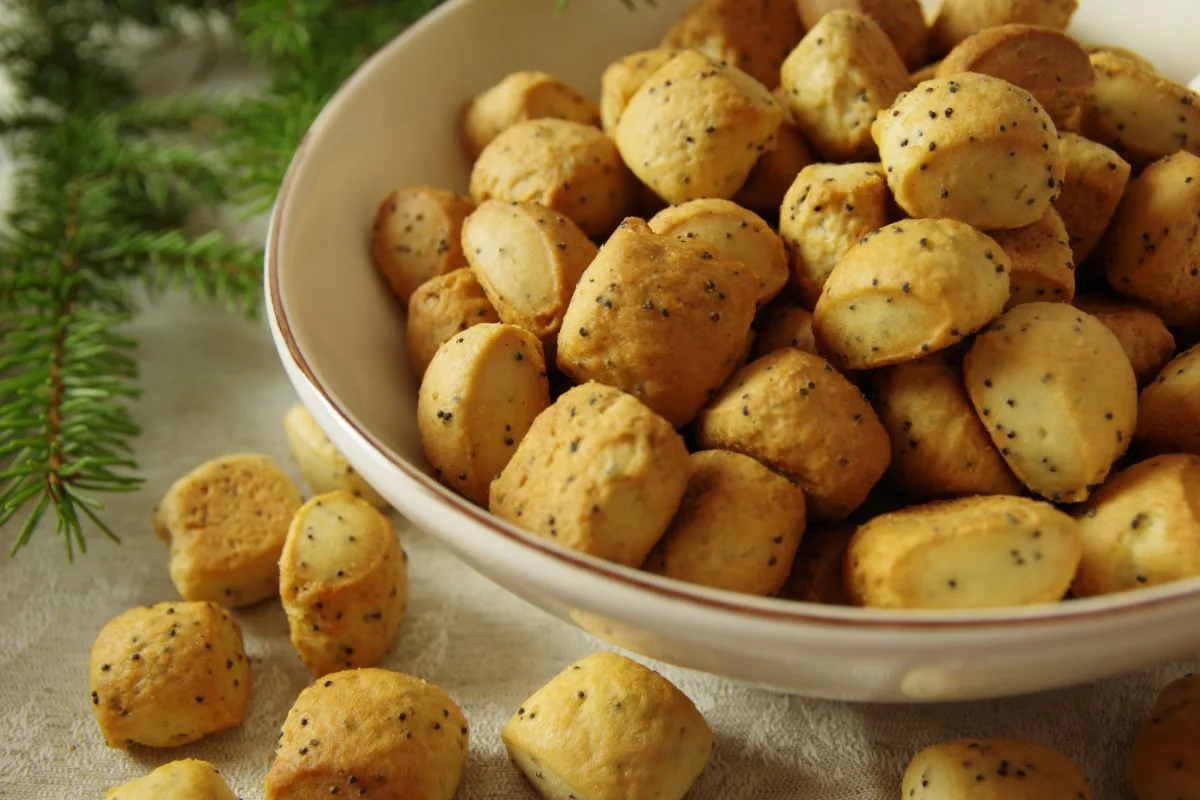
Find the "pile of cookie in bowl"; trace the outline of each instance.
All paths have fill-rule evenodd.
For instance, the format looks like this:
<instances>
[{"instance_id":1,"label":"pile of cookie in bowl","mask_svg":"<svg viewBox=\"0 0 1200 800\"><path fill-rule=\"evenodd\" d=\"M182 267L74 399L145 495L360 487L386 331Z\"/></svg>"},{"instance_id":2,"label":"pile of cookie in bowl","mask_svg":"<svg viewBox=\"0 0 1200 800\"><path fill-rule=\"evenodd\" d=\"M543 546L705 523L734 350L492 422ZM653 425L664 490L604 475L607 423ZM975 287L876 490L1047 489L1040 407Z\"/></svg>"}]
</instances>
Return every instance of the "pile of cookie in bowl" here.
<instances>
[{"instance_id":1,"label":"pile of cookie in bowl","mask_svg":"<svg viewBox=\"0 0 1200 800\"><path fill-rule=\"evenodd\" d=\"M469 197L425 185L400 189L383 200L374 225L374 261L407 307L407 350L420 386L417 419L424 453L442 483L505 520L560 545L675 579L736 592L891 609L974 609L1048 603L1151 586L1200 575L1200 350L1186 348L1200 329L1200 111L1196 95L1127 50L1085 45L1063 32L1075 4L1041 3L1020 14L1002 4L947 3L928 30L917 2L878 3L874 16L821 3L775 4L747 16L705 1L687 11L657 49L630 54L602 72L600 104L545 72L509 74L467 104L461 122L465 157L472 159Z\"/></svg>"}]
</instances>

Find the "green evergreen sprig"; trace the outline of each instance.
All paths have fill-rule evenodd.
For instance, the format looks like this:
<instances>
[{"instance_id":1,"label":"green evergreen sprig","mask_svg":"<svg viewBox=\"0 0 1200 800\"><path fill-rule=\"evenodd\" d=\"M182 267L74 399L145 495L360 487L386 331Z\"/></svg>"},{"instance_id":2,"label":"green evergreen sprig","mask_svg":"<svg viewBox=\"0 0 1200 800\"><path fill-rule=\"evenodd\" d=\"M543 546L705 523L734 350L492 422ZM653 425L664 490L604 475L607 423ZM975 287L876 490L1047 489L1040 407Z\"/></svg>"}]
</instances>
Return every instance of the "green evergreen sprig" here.
<instances>
[{"instance_id":1,"label":"green evergreen sprig","mask_svg":"<svg viewBox=\"0 0 1200 800\"><path fill-rule=\"evenodd\" d=\"M17 169L13 202L0 248L0 527L26 511L9 548L12 554L28 543L42 518L51 512L69 558L86 549L85 525L117 538L100 516L98 494L131 490L140 486L128 443L138 432L127 405L137 393L134 341L120 332L135 311L132 293L135 284L151 279L159 284L192 280L207 294L225 292L250 306L258 276L245 252L234 252L211 235L190 240L178 233L195 205L217 203L227 198L222 167L195 147L163 137L191 126L200 107L194 103L170 103L151 108L140 103L128 78L96 41L96 28L121 22L110 3L26 2L0 38L0 63L16 82L16 109L3 117L3 132ZM131 12L150 22L166 12L149 4L129 4Z\"/></svg>"},{"instance_id":2,"label":"green evergreen sprig","mask_svg":"<svg viewBox=\"0 0 1200 800\"><path fill-rule=\"evenodd\" d=\"M89 527L117 539L102 517L101 494L137 489L141 484L129 445L138 432L128 406L138 393L135 342L120 332L137 312L136 291L140 285L154 295L177 288L251 317L260 309L261 253L257 246L231 240L219 232L190 233L187 223L196 210L234 203L258 212L269 208L294 150L320 108L363 59L436 4L438 0L395 0L369 3L316 0L22 0L0 30L0 65L16 85L16 103L0 115L0 132L17 169L15 195L0 238L0 530L14 531L8 551L14 556L50 516L70 558L86 549ZM132 25L167 36L181 36L182 22L207 16L224 14L246 52L270 73L264 93L238 100L189 95L152 103L141 101L121 64L122 33ZM198 129L210 135L207 146L194 135Z\"/></svg>"},{"instance_id":3,"label":"green evergreen sprig","mask_svg":"<svg viewBox=\"0 0 1200 800\"><path fill-rule=\"evenodd\" d=\"M227 153L236 199L252 211L265 211L271 204L292 156L313 119L334 92L365 59L410 24L438 4L439 0L390 0L386 2L339 2L335 0L307 0L303 4L284 0L261 0L245 3L234 24L249 55L270 67L271 80L265 94L231 106L217 139L221 150Z\"/></svg>"}]
</instances>

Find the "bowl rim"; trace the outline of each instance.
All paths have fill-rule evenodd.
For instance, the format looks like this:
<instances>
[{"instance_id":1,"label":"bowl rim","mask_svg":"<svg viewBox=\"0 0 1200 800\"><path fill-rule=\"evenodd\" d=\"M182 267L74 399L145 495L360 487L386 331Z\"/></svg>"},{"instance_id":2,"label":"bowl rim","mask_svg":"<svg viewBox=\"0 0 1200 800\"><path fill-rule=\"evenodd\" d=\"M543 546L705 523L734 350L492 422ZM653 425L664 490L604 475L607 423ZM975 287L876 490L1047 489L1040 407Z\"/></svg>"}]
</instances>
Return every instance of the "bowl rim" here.
<instances>
[{"instance_id":1,"label":"bowl rim","mask_svg":"<svg viewBox=\"0 0 1200 800\"><path fill-rule=\"evenodd\" d=\"M406 490L420 492L441 505L448 513L464 516L495 535L571 568L667 599L702 606L708 610L752 616L758 619L826 627L882 629L897 633L935 630L948 632L1001 627L1048 626L1074 621L1100 622L1133 613L1200 603L1200 577L1128 592L1041 605L953 611L917 611L834 606L779 598L751 596L667 579L581 553L535 536L500 519L448 489L406 459L395 454L355 420L317 377L295 337L283 298L281 246L288 208L298 176L305 168L310 145L357 87L410 41L443 19L483 0L448 0L410 25L359 65L328 100L306 131L290 161L271 210L264 257L264 279L270 324L274 327L279 358L288 358L329 412L344 427L349 429L407 482Z\"/></svg>"}]
</instances>

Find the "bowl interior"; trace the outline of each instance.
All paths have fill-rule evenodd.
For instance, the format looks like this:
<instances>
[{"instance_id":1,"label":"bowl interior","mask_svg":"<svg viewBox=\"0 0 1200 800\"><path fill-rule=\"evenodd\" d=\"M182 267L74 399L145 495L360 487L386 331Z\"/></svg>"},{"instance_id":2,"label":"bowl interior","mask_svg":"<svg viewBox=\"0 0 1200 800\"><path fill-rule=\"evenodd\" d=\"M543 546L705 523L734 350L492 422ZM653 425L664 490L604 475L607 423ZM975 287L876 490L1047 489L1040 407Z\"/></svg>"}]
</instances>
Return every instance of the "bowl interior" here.
<instances>
[{"instance_id":1,"label":"bowl interior","mask_svg":"<svg viewBox=\"0 0 1200 800\"><path fill-rule=\"evenodd\" d=\"M658 0L654 7L636 1L636 12L616 0L573 0L565 14L555 14L554 0L451 0L366 64L331 102L314 125L288 175L275 214L269 256L272 301L292 350L335 409L387 458L432 476L421 452L415 426L416 386L405 355L403 310L373 269L369 252L370 227L377 204L392 190L405 185L427 184L465 192L469 166L460 148L457 124L462 102L506 74L519 69L543 69L596 97L602 67L624 54L652 46L690 0ZM1084 0L1074 30L1082 39L1137 47L1172 77L1185 82L1200 71L1200 52L1191 39L1200 15L1196 0L1147 0L1132 14L1124 0ZM1196 592L1200 583L1189 582L1178 591Z\"/></svg>"}]
</instances>

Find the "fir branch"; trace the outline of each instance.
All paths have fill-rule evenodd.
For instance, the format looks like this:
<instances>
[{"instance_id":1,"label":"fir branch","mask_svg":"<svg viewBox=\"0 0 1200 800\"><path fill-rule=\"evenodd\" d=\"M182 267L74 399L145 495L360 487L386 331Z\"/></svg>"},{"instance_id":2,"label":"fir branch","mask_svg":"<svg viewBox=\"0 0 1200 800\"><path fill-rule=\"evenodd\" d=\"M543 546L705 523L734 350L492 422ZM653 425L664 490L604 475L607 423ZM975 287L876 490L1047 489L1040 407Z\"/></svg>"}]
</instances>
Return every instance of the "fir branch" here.
<instances>
[{"instance_id":1,"label":"fir branch","mask_svg":"<svg viewBox=\"0 0 1200 800\"><path fill-rule=\"evenodd\" d=\"M0 444L0 463L8 464L0 479L0 527L12 519L26 504L33 504L10 549L10 556L27 544L43 514L52 507L56 516L56 531L63 540L69 560L76 550L87 550L81 522L86 518L112 539L117 537L93 512L102 507L90 492L129 490L140 483L124 471L134 468L125 440L138 432L121 400L136 394L128 379L134 372L130 340L113 331L128 321L128 312L122 311L124 290L113 282L83 270L78 246L84 227L95 224L95 217L84 209L85 187L77 180L61 185L61 228L52 240L49 229L39 232L60 246L51 252L41 247L27 255L39 260L40 281L7 274L4 292L18 299L16 307L5 310L5 334L0 348L0 391L0 426L6 433Z\"/></svg>"},{"instance_id":2,"label":"fir branch","mask_svg":"<svg viewBox=\"0 0 1200 800\"><path fill-rule=\"evenodd\" d=\"M6 137L23 134L31 134L45 130L59 121L55 115L44 112L25 111L27 112L10 114L0 119L0 137Z\"/></svg>"},{"instance_id":3,"label":"fir branch","mask_svg":"<svg viewBox=\"0 0 1200 800\"><path fill-rule=\"evenodd\" d=\"M119 25L132 22L147 27L170 31L176 31L184 12L195 14L207 14L211 13L228 14L235 12L237 4L235 0L189 0L185 2L178 0L91 0L97 5L102 6L106 21L113 25Z\"/></svg>"},{"instance_id":4,"label":"fir branch","mask_svg":"<svg viewBox=\"0 0 1200 800\"><path fill-rule=\"evenodd\" d=\"M30 2L12 37L0 39L0 60L18 79L19 107L2 124L18 167L14 205L0 245L0 527L26 512L10 545L10 556L26 545L41 521L51 513L69 559L86 549L85 527L93 527L116 539L100 515L99 494L132 490L141 484L128 444L138 432L127 405L137 394L134 342L119 332L135 312L131 289L139 283L158 290L179 286L253 315L259 298L256 249L232 244L215 233L191 239L182 232L193 209L226 201L227 178L219 158L181 135L220 105L195 97L148 105L138 101L110 53L96 47L86 32L89 2ZM151 19L156 12L147 4L139 12Z\"/></svg>"},{"instance_id":5,"label":"fir branch","mask_svg":"<svg viewBox=\"0 0 1200 800\"><path fill-rule=\"evenodd\" d=\"M221 232L212 232L192 240L178 231L171 230L160 233L148 232L134 233L111 251L99 254L99 258L132 274L142 274L146 289L154 296L173 289L189 290L196 298L220 303L232 312L252 317L258 313L258 291L262 277L261 254L241 244L229 241Z\"/></svg>"},{"instance_id":6,"label":"fir branch","mask_svg":"<svg viewBox=\"0 0 1200 800\"><path fill-rule=\"evenodd\" d=\"M244 4L238 18L238 26L244 33L244 42L248 51L281 60L286 59L296 60L312 52L313 33L319 31L319 26L339 10L339 4L331 0L309 0L300 3L293 0L258 0Z\"/></svg>"},{"instance_id":7,"label":"fir branch","mask_svg":"<svg viewBox=\"0 0 1200 800\"><path fill-rule=\"evenodd\" d=\"M129 78L114 67L111 59L92 45L95 17L87 14L76 3L45 0L25 0L12 9L14 20L0 29L0 64L8 73L17 91L17 100L38 110L45 105L76 110L117 105L131 98L134 92Z\"/></svg>"},{"instance_id":8,"label":"fir branch","mask_svg":"<svg viewBox=\"0 0 1200 800\"><path fill-rule=\"evenodd\" d=\"M234 100L205 94L189 94L150 102L134 101L121 108L117 123L122 132L133 134L192 133L214 126L228 113L225 109Z\"/></svg>"},{"instance_id":9,"label":"fir branch","mask_svg":"<svg viewBox=\"0 0 1200 800\"><path fill-rule=\"evenodd\" d=\"M368 56L437 4L439 0L391 0L387 2L338 3L333 0L248 0L234 22L252 56L271 62L273 79L262 96L237 104L226 117L227 127L218 140L233 172L235 197L253 213L268 210L292 156L311 123L332 94Z\"/></svg>"}]
</instances>

